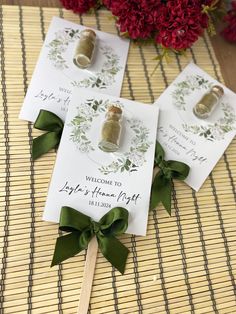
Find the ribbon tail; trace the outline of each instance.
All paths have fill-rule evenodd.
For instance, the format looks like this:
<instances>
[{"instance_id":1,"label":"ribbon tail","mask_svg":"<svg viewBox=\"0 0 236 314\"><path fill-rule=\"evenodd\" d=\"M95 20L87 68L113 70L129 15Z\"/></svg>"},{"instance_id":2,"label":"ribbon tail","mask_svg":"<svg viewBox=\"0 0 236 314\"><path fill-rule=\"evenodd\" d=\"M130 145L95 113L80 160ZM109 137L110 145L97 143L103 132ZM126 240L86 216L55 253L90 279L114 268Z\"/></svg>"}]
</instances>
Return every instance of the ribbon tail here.
<instances>
[{"instance_id":1,"label":"ribbon tail","mask_svg":"<svg viewBox=\"0 0 236 314\"><path fill-rule=\"evenodd\" d=\"M172 186L171 179L166 178L163 174L159 172L155 177L152 186L151 192L150 209L153 209L157 207L160 202L161 202L167 211L170 216L171 214L171 188Z\"/></svg>"},{"instance_id":2,"label":"ribbon tail","mask_svg":"<svg viewBox=\"0 0 236 314\"><path fill-rule=\"evenodd\" d=\"M97 235L98 244L101 251L105 258L122 274L124 274L127 257L129 253L129 250L116 238L112 236L105 236Z\"/></svg>"},{"instance_id":3,"label":"ribbon tail","mask_svg":"<svg viewBox=\"0 0 236 314\"><path fill-rule=\"evenodd\" d=\"M83 250L84 250L84 246L81 246L80 241L80 233L78 232L73 232L67 235L61 236L57 238L53 257L52 261L51 266L52 267L77 254Z\"/></svg>"},{"instance_id":4,"label":"ribbon tail","mask_svg":"<svg viewBox=\"0 0 236 314\"><path fill-rule=\"evenodd\" d=\"M159 192L162 193L161 197L161 201L166 210L171 217L171 193L172 187L171 189L172 184L170 179L169 181L164 187L163 185L162 191Z\"/></svg>"},{"instance_id":5,"label":"ribbon tail","mask_svg":"<svg viewBox=\"0 0 236 314\"><path fill-rule=\"evenodd\" d=\"M35 160L52 149L52 148L56 148L60 142L61 134L57 132L49 132L44 134L43 134L40 136L34 139L33 138L32 151L32 156L33 160Z\"/></svg>"}]
</instances>

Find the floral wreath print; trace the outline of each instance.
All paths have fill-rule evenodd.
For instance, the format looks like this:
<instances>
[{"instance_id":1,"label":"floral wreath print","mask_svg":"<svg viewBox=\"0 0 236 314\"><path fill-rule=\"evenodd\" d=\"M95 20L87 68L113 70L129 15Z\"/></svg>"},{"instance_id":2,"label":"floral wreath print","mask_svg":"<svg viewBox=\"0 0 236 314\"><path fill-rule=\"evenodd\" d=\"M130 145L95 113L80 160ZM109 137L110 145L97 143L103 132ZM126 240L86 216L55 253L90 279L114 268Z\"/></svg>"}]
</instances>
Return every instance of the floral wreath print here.
<instances>
[{"instance_id":1,"label":"floral wreath print","mask_svg":"<svg viewBox=\"0 0 236 314\"><path fill-rule=\"evenodd\" d=\"M142 121L138 119L132 118L126 120L132 132L133 136L132 135L130 146L128 151L118 155L116 159L107 165L103 165L97 169L103 174L107 175L111 173L124 172L132 172L137 171L137 168L142 166L146 162L145 155L152 143L149 140L149 130L144 126ZM86 135L91 128L93 120L101 114L106 112L110 102L109 100L99 100L89 99L78 106L78 113L69 124L72 129L70 136L70 140L75 143L78 150L83 153L89 153L95 150L90 139ZM117 100L116 104L123 108L121 103Z\"/></svg>"},{"instance_id":2,"label":"floral wreath print","mask_svg":"<svg viewBox=\"0 0 236 314\"><path fill-rule=\"evenodd\" d=\"M112 47L106 45L106 46L99 47L99 49L105 58L105 60L100 71L95 72L87 78L79 81L73 81L72 85L77 87L94 88L94 87L102 89L106 88L111 85L115 82L115 76L122 68L119 64L120 58L114 51ZM59 70L63 70L69 68L65 59L63 55L66 51L70 43L74 43L76 41L80 38L80 31L69 28L65 28L64 30L60 30L55 33L55 38L47 46L49 49L48 58L52 63L55 68Z\"/></svg>"},{"instance_id":3,"label":"floral wreath print","mask_svg":"<svg viewBox=\"0 0 236 314\"><path fill-rule=\"evenodd\" d=\"M225 134L235 129L234 124L236 120L236 116L233 107L226 103L221 103L220 105L224 116L220 118L213 123L209 123L204 125L188 125L187 123L183 123L182 126L185 131L186 132L194 134L204 138L209 141L224 140ZM179 110L186 111L186 102L185 98L190 95L196 90L204 90L206 93L214 84L200 75L190 75L185 78L187 79L175 84L176 88L172 93L172 97L174 106Z\"/></svg>"}]
</instances>

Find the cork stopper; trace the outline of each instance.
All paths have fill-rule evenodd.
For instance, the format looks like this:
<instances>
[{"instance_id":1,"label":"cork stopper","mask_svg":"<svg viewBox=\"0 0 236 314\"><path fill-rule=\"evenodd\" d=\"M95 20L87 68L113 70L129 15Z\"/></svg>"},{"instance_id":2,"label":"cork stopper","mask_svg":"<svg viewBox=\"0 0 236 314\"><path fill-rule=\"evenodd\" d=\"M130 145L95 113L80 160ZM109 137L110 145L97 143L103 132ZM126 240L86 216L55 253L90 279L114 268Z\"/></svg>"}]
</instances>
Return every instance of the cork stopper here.
<instances>
[{"instance_id":1,"label":"cork stopper","mask_svg":"<svg viewBox=\"0 0 236 314\"><path fill-rule=\"evenodd\" d=\"M122 109L121 108L114 105L113 105L108 108L108 112L110 112L118 114L122 114Z\"/></svg>"},{"instance_id":2,"label":"cork stopper","mask_svg":"<svg viewBox=\"0 0 236 314\"><path fill-rule=\"evenodd\" d=\"M224 90L221 86L217 85L212 86L212 90L211 88L212 92L214 92L218 97L222 97L224 94Z\"/></svg>"},{"instance_id":3,"label":"cork stopper","mask_svg":"<svg viewBox=\"0 0 236 314\"><path fill-rule=\"evenodd\" d=\"M82 35L89 37L94 40L96 39L96 34L93 30L89 29L85 29L81 32L81 36Z\"/></svg>"}]
</instances>

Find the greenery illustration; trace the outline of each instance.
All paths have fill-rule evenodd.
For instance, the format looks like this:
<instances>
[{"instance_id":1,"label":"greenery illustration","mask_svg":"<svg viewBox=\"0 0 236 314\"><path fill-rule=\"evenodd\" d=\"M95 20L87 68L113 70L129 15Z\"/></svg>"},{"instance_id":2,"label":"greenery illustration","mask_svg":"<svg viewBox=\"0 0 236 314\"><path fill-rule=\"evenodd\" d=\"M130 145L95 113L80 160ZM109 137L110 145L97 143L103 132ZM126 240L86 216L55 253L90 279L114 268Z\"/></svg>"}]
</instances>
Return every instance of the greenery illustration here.
<instances>
[{"instance_id":1,"label":"greenery illustration","mask_svg":"<svg viewBox=\"0 0 236 314\"><path fill-rule=\"evenodd\" d=\"M226 134L231 131L235 129L234 125L236 120L236 116L233 107L226 103L221 102L219 105L221 110L223 114L220 118L213 123L206 123L207 119L204 123L193 124L183 123L182 126L185 131L199 136L207 140L212 141L219 140L223 140ZM193 92L197 90L204 90L206 93L214 84L200 75L188 75L184 80L175 84L176 89L171 93L173 101L173 105L179 110L186 111L187 102L186 101L186 97L190 97Z\"/></svg>"},{"instance_id":2,"label":"greenery illustration","mask_svg":"<svg viewBox=\"0 0 236 314\"><path fill-rule=\"evenodd\" d=\"M236 118L235 113L233 109L229 104L223 103L221 104L223 113L224 114L222 118L218 119L214 124L200 125L187 125L186 123L182 125L185 131L190 133L199 135L199 136L211 141L218 140L223 140L226 133L227 133L235 129L234 124L236 120Z\"/></svg>"},{"instance_id":3,"label":"greenery illustration","mask_svg":"<svg viewBox=\"0 0 236 314\"><path fill-rule=\"evenodd\" d=\"M100 48L100 50L105 57L105 62L104 62L100 71L95 72L95 74L87 78L80 81L73 81L71 85L79 87L84 87L88 88L89 87L94 88L94 87L102 89L107 88L107 86L112 85L115 81L115 77L117 73L121 70L121 66L119 64L119 60L120 60L119 56L114 53L112 48L108 46L105 46Z\"/></svg>"},{"instance_id":4,"label":"greenery illustration","mask_svg":"<svg viewBox=\"0 0 236 314\"><path fill-rule=\"evenodd\" d=\"M120 62L120 58L114 51L112 47L107 45L98 47L100 51L105 60L102 65L100 70L93 73L86 78L81 80L75 80L70 83L74 86L88 88L95 88L104 89L112 85L115 81L115 77L122 68L119 63ZM59 70L64 70L69 68L67 61L64 56L64 55L67 50L69 45L74 42L79 40L80 36L80 31L70 28L66 28L55 33L55 37L47 46L49 49L48 54L48 58L52 63L55 68Z\"/></svg>"},{"instance_id":5,"label":"greenery illustration","mask_svg":"<svg viewBox=\"0 0 236 314\"><path fill-rule=\"evenodd\" d=\"M92 145L91 140L87 137L87 133L91 128L92 123L95 117L97 117L101 112L105 112L109 104L109 100L104 101L100 100L89 99L79 105L78 110L78 114L74 117L69 125L72 127L72 130L70 138L76 145L79 150L84 153L88 153L94 150L94 148Z\"/></svg>"},{"instance_id":6,"label":"greenery illustration","mask_svg":"<svg viewBox=\"0 0 236 314\"><path fill-rule=\"evenodd\" d=\"M127 124L132 133L132 136L129 149L128 151L118 155L110 164L102 165L98 169L102 174L107 175L111 173L124 172L132 172L137 171L138 167L142 166L146 162L145 155L152 143L149 140L149 129L144 126L142 120L131 118L133 119L127 119ZM68 125L72 128L70 136L70 140L74 143L79 151L83 153L89 153L95 150L95 148L91 140L87 135L92 126L94 119L100 115L106 112L110 104L110 100L102 100L88 99L79 105L77 114ZM122 105L119 101L115 103L122 108Z\"/></svg>"},{"instance_id":7,"label":"greenery illustration","mask_svg":"<svg viewBox=\"0 0 236 314\"><path fill-rule=\"evenodd\" d=\"M65 28L65 29L57 31L55 34L55 39L52 40L47 46L49 49L48 55L48 59L52 62L53 66L59 70L63 70L67 68L68 68L67 62L63 55L66 51L69 45L69 44L74 42L80 38L80 31L69 28Z\"/></svg>"},{"instance_id":8,"label":"greenery illustration","mask_svg":"<svg viewBox=\"0 0 236 314\"><path fill-rule=\"evenodd\" d=\"M173 99L174 105L180 110L186 110L186 106L185 97L191 95L192 92L196 90L200 90L202 89L208 91L213 84L210 81L199 75L188 75L190 76L186 76L186 79L180 82L175 84L176 89L171 94Z\"/></svg>"},{"instance_id":9,"label":"greenery illustration","mask_svg":"<svg viewBox=\"0 0 236 314\"><path fill-rule=\"evenodd\" d=\"M137 171L137 168L141 166L146 162L145 158L145 154L148 150L151 144L152 144L149 140L149 131L143 124L141 120L137 119L129 119L127 121L131 130L132 130L133 135L130 146L129 151L124 153L122 157L117 158L117 159L108 165L100 167L99 169L102 173L106 175L110 173L124 172L125 171L132 172Z\"/></svg>"}]
</instances>

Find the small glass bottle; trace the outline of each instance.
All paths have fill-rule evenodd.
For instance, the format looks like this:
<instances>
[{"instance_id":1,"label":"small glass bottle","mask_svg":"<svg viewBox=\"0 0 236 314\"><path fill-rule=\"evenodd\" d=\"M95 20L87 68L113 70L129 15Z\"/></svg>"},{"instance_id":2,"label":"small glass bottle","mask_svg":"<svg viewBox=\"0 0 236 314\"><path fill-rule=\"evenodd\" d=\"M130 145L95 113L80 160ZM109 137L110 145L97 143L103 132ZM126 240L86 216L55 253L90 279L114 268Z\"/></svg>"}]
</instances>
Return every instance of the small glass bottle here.
<instances>
[{"instance_id":1,"label":"small glass bottle","mask_svg":"<svg viewBox=\"0 0 236 314\"><path fill-rule=\"evenodd\" d=\"M118 150L121 130L121 124L122 112L121 108L114 105L113 105L108 108L108 109L105 122L103 124L101 134L101 140L98 145L100 149L104 151L105 152L114 152Z\"/></svg>"},{"instance_id":2,"label":"small glass bottle","mask_svg":"<svg viewBox=\"0 0 236 314\"><path fill-rule=\"evenodd\" d=\"M93 30L89 29L84 29L80 34L80 39L78 44L76 48L74 58L73 57L74 64L80 68L86 68L90 66L94 54L96 39L96 34Z\"/></svg>"},{"instance_id":3,"label":"small glass bottle","mask_svg":"<svg viewBox=\"0 0 236 314\"><path fill-rule=\"evenodd\" d=\"M219 101L222 97L224 95L224 91L222 87L217 85L214 85L209 92L204 95L198 103L194 106L193 111L194 113L198 118L203 119L208 118L212 113L216 107L216 106L219 102Z\"/></svg>"}]
</instances>

